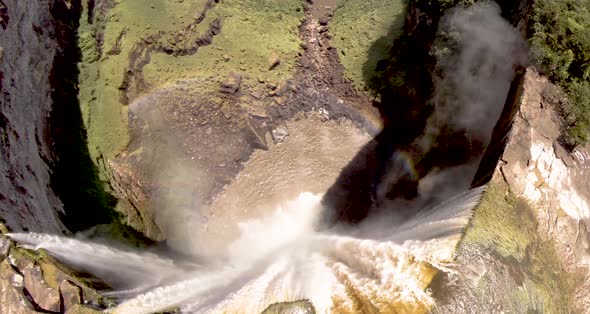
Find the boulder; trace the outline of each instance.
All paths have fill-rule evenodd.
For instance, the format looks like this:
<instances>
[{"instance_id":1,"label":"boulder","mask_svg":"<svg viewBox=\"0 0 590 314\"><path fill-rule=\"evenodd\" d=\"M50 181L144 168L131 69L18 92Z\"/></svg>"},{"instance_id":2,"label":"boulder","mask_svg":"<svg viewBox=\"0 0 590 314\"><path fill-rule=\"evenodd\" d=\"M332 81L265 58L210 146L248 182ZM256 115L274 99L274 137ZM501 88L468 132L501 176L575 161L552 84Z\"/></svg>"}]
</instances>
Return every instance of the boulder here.
<instances>
[{"instance_id":1,"label":"boulder","mask_svg":"<svg viewBox=\"0 0 590 314\"><path fill-rule=\"evenodd\" d=\"M269 57L268 61L269 69L270 70L272 70L279 66L281 62L280 58L277 53L272 53Z\"/></svg>"},{"instance_id":2,"label":"boulder","mask_svg":"<svg viewBox=\"0 0 590 314\"><path fill-rule=\"evenodd\" d=\"M261 314L315 314L316 312L314 307L312 303L306 300L300 300L302 301L286 302L282 302L273 304L267 307Z\"/></svg>"},{"instance_id":3,"label":"boulder","mask_svg":"<svg viewBox=\"0 0 590 314\"><path fill-rule=\"evenodd\" d=\"M221 87L220 91L224 93L231 94L235 94L240 88L242 77L238 74L231 72L228 76L225 81L221 84Z\"/></svg>"},{"instance_id":4,"label":"boulder","mask_svg":"<svg viewBox=\"0 0 590 314\"><path fill-rule=\"evenodd\" d=\"M11 240L5 236L4 235L0 235L0 261L3 261L8 255L13 244Z\"/></svg>"},{"instance_id":5,"label":"boulder","mask_svg":"<svg viewBox=\"0 0 590 314\"><path fill-rule=\"evenodd\" d=\"M244 133L247 141L252 148L256 149L260 149L266 151L268 150L268 145L265 136L267 132L264 127L252 119L249 119Z\"/></svg>"},{"instance_id":6,"label":"boulder","mask_svg":"<svg viewBox=\"0 0 590 314\"><path fill-rule=\"evenodd\" d=\"M39 266L36 265L27 267L23 270L24 278L24 286L38 307L44 310L54 312L59 312L61 304L59 291L48 286L43 278L42 272Z\"/></svg>"},{"instance_id":7,"label":"boulder","mask_svg":"<svg viewBox=\"0 0 590 314\"><path fill-rule=\"evenodd\" d=\"M289 135L289 131L285 124L280 126L272 130L271 134L272 134L273 141L275 144L278 143L283 142L288 135Z\"/></svg>"},{"instance_id":8,"label":"boulder","mask_svg":"<svg viewBox=\"0 0 590 314\"><path fill-rule=\"evenodd\" d=\"M10 264L6 258L0 265L0 313L9 314L22 314L37 313L32 305L25 296L23 292L23 278Z\"/></svg>"},{"instance_id":9,"label":"boulder","mask_svg":"<svg viewBox=\"0 0 590 314\"><path fill-rule=\"evenodd\" d=\"M70 281L65 280L60 283L59 290L60 294L63 301L62 308L63 306L63 311L68 311L76 305L82 303L82 293L81 288L77 286Z\"/></svg>"},{"instance_id":10,"label":"boulder","mask_svg":"<svg viewBox=\"0 0 590 314\"><path fill-rule=\"evenodd\" d=\"M227 119L231 118L231 111L229 105L225 104L221 106L220 110L223 116Z\"/></svg>"}]
</instances>

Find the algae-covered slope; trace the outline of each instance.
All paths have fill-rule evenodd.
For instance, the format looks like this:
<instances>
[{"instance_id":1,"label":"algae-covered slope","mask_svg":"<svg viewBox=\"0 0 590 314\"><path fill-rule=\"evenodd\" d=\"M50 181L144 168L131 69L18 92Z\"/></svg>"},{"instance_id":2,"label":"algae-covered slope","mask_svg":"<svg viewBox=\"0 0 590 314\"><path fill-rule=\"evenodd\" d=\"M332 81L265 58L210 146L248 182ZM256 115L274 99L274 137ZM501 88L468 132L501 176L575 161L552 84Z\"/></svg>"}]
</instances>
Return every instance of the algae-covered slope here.
<instances>
[{"instance_id":1,"label":"algae-covered slope","mask_svg":"<svg viewBox=\"0 0 590 314\"><path fill-rule=\"evenodd\" d=\"M556 109L564 95L547 97L556 87L529 68L523 82L523 92L516 105L518 111L512 123L512 129L506 140L506 147L496 168L482 203L475 210L473 218L458 249L457 261L462 274L450 280L438 278L433 285L441 313L454 312L480 312L492 308L512 313L534 312L551 313L585 312L589 303L588 294L590 286L587 274L588 234L585 225L589 212L587 183L589 174L587 154L583 149L570 154L558 143L561 130ZM449 285L447 289L436 289L440 284Z\"/></svg>"},{"instance_id":2,"label":"algae-covered slope","mask_svg":"<svg viewBox=\"0 0 590 314\"><path fill-rule=\"evenodd\" d=\"M119 199L115 209L124 214L125 223L155 239L161 239L160 232L154 222L149 198L153 196L145 190L153 190L151 184L159 180L150 176L153 169L165 167L156 164L186 157L193 152L178 152L176 147L208 149L208 146L194 136L197 129L193 115L197 115L201 128L212 119L221 124L233 115L226 104L220 109L225 100L233 104L238 101L219 91L228 76L238 79L235 88L247 93L254 84L275 86L293 76L297 56L301 49L297 30L303 16L303 3L297 0L237 1L200 0L196 1L130 0L121 1L105 0L84 2L78 40L82 55L80 68L79 100L87 135L89 154L99 167L102 180L109 181L112 192ZM139 97L155 93L163 89L167 90L168 100L182 101L167 107L170 111L154 120L167 126L164 132L152 123L134 129L131 124L139 111L160 110L158 103L145 109L142 104L154 101L136 101ZM174 142L158 150L158 154L167 152L169 158L152 160L151 151L143 146L140 133L152 139L162 132L169 135L167 142ZM237 133L242 125L222 128L224 133ZM209 124L202 131L208 135L213 130ZM200 96L190 98L184 88ZM179 89L177 82L191 82ZM181 142L192 136L195 142ZM137 144L128 149L132 139ZM221 172L226 177L230 167ZM241 110L233 107L232 112ZM215 161L216 166L223 161Z\"/></svg>"},{"instance_id":3,"label":"algae-covered slope","mask_svg":"<svg viewBox=\"0 0 590 314\"><path fill-rule=\"evenodd\" d=\"M86 5L79 38L84 60L80 65L81 72L80 99L88 132L91 153L96 158L102 155L109 159L124 149L129 140L127 109L126 105L139 95L159 86L182 79L199 78L204 82L200 89L214 91L230 72L242 73L245 85L261 80L275 82L289 77L300 48L297 29L303 15L301 2L294 0L241 1L233 0L220 2L211 0L188 1L134 0L118 1L104 0L91 7ZM277 61L281 62L271 70L271 63Z\"/></svg>"},{"instance_id":4,"label":"algae-covered slope","mask_svg":"<svg viewBox=\"0 0 590 314\"><path fill-rule=\"evenodd\" d=\"M380 61L388 58L395 39L402 34L408 0L370 0L366 1L354 0L341 0L334 12L330 27L330 33L333 37L331 43L338 49L340 61L345 68L345 75L359 88L365 87L374 76Z\"/></svg>"}]
</instances>

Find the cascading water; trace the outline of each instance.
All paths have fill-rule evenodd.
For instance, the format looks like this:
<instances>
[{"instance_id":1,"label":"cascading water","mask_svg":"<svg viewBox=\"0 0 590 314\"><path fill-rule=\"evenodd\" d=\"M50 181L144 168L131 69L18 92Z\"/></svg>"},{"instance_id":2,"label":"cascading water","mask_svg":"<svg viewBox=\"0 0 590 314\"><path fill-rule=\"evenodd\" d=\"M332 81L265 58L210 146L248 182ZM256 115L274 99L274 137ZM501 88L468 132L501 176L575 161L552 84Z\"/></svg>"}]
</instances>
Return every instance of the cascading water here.
<instances>
[{"instance_id":1,"label":"cascading water","mask_svg":"<svg viewBox=\"0 0 590 314\"><path fill-rule=\"evenodd\" d=\"M112 313L150 313L178 307L185 313L259 313L272 303L307 299L314 305L318 313L377 312L399 311L406 312L425 312L435 304L426 289L437 270L447 271L451 266L454 249L460 236L460 226L465 226L481 194L480 188L459 195L437 206L420 211L415 218L398 225L392 224L388 235L380 238L363 237L364 227L359 227L354 237L314 231L321 210L320 195L306 193L278 207L271 216L239 223L241 236L229 245L224 255L193 262L179 262L153 254L125 251L86 241L49 235L16 233L8 236L35 249L43 248L65 262L97 274L121 290L112 293L125 300Z\"/></svg>"}]
</instances>

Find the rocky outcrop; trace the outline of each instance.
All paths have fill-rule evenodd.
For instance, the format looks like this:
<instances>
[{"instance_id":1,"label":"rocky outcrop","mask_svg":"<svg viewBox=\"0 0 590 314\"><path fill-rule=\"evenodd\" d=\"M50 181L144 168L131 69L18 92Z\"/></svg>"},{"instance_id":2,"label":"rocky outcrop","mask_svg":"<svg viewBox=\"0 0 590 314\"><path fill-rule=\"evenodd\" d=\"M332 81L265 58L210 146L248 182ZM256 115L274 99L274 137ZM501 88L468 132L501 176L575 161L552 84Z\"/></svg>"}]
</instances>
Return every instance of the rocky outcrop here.
<instances>
[{"instance_id":1,"label":"rocky outcrop","mask_svg":"<svg viewBox=\"0 0 590 314\"><path fill-rule=\"evenodd\" d=\"M276 303L269 306L261 313L263 314L315 314L316 312L314 307L312 303L306 300L301 301L287 302Z\"/></svg>"},{"instance_id":2,"label":"rocky outcrop","mask_svg":"<svg viewBox=\"0 0 590 314\"><path fill-rule=\"evenodd\" d=\"M478 183L488 183L487 191L481 203L475 210L473 218L458 249L456 262L460 275L444 281L444 289L440 285L441 277L434 281L432 287L438 301L438 312L470 313L494 310L519 313L533 310L550 313L582 312L590 306L590 279L588 270L590 253L588 226L590 191L587 181L590 177L589 147L580 147L570 153L559 144L563 126L556 111L565 96L543 76L529 68L523 78L513 85L514 95L506 104L504 119L498 122L493 141L502 145L490 145L481 169L489 169L489 177ZM496 167L489 167L495 154Z\"/></svg>"},{"instance_id":3,"label":"rocky outcrop","mask_svg":"<svg viewBox=\"0 0 590 314\"><path fill-rule=\"evenodd\" d=\"M43 252L33 251L19 247L11 240L0 233L0 313L13 314L38 313L96 313L110 305L111 301L101 296L92 286L101 287L107 287L96 281L82 278L77 274Z\"/></svg>"}]
</instances>

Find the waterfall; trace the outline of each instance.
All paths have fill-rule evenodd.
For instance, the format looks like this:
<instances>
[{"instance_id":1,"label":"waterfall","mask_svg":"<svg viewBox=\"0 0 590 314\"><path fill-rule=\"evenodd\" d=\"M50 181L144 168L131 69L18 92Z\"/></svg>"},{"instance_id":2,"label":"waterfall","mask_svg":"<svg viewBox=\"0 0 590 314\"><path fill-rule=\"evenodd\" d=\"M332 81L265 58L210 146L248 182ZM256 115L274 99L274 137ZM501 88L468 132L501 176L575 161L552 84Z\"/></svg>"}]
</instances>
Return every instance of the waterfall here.
<instances>
[{"instance_id":1,"label":"waterfall","mask_svg":"<svg viewBox=\"0 0 590 314\"><path fill-rule=\"evenodd\" d=\"M65 263L81 268L98 275L117 289L114 293L125 300L110 312L116 313L151 313L177 307L187 313L253 313L260 312L272 303L307 299L313 303L318 313L349 312L370 309L386 312L393 309L415 312L426 312L435 304L426 289L436 272L451 270L454 251L461 234L481 196L482 189L475 189L461 194L437 205L422 209L412 218L398 225L391 225L382 237L367 237L362 234L371 226L359 226L359 230L351 235L341 235L332 231L316 232L314 226L322 210L320 194L303 193L297 198L278 207L272 215L239 223L241 236L230 244L224 257L191 263L181 262L151 253L127 251L88 241L45 234L18 233L8 234L11 238L33 249L44 249Z\"/></svg>"}]
</instances>

